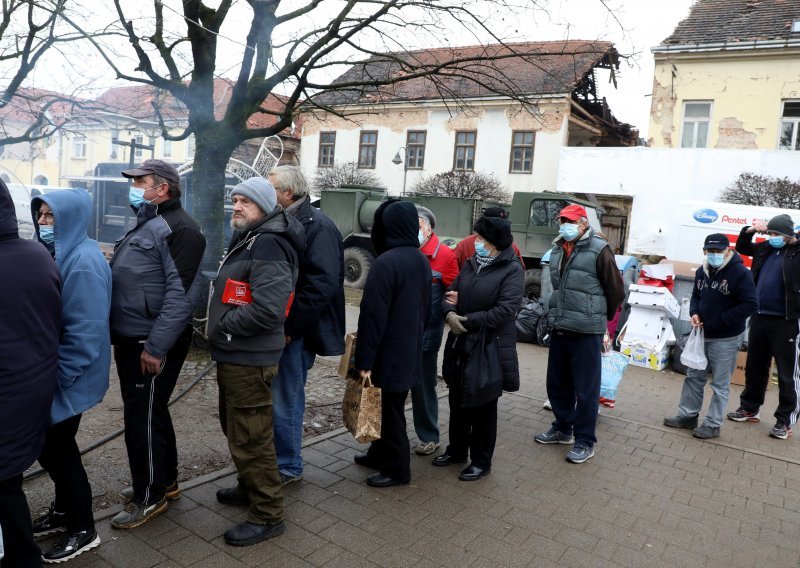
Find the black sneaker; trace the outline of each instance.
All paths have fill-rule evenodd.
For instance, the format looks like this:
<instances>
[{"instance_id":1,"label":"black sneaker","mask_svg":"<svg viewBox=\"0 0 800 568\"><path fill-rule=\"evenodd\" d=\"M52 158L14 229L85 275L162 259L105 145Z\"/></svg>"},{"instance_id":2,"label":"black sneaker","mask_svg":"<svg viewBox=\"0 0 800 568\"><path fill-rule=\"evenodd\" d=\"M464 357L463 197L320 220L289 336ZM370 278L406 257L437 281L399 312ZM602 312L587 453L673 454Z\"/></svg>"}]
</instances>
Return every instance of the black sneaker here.
<instances>
[{"instance_id":1,"label":"black sneaker","mask_svg":"<svg viewBox=\"0 0 800 568\"><path fill-rule=\"evenodd\" d=\"M167 510L168 506L166 499L160 501L151 505L147 505L133 501L127 504L111 521L111 526L116 529L128 529L136 527L147 522L153 518Z\"/></svg>"},{"instance_id":2,"label":"black sneaker","mask_svg":"<svg viewBox=\"0 0 800 568\"><path fill-rule=\"evenodd\" d=\"M101 540L96 531L92 530L74 532L66 534L56 542L57 543L42 555L42 560L46 563L58 563L67 561L77 556L86 551L96 547L100 544Z\"/></svg>"},{"instance_id":3,"label":"black sneaker","mask_svg":"<svg viewBox=\"0 0 800 568\"><path fill-rule=\"evenodd\" d=\"M53 534L66 532L66 513L62 513L54 511L54 501L50 506L48 513L40 517L33 521L33 533L34 537L42 537Z\"/></svg>"},{"instance_id":4,"label":"black sneaker","mask_svg":"<svg viewBox=\"0 0 800 568\"><path fill-rule=\"evenodd\" d=\"M250 504L249 493L244 485L238 484L233 487L219 489L216 493L217 501L222 504L233 506L245 506Z\"/></svg>"}]
</instances>

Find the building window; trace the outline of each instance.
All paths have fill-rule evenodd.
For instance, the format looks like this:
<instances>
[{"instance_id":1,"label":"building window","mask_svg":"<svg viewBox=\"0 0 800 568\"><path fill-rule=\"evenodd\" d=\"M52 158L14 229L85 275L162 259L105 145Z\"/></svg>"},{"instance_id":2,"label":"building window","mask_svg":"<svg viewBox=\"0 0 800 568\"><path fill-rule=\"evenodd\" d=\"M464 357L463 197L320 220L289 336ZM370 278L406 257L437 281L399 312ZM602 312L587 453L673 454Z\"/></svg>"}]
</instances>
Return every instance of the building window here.
<instances>
[{"instance_id":1,"label":"building window","mask_svg":"<svg viewBox=\"0 0 800 568\"><path fill-rule=\"evenodd\" d=\"M79 135L73 136L72 145L72 157L75 158L86 159L87 147L86 138Z\"/></svg>"},{"instance_id":2,"label":"building window","mask_svg":"<svg viewBox=\"0 0 800 568\"><path fill-rule=\"evenodd\" d=\"M455 170L474 170L475 149L476 137L476 131L462 131L456 133L456 137L453 168Z\"/></svg>"},{"instance_id":3,"label":"building window","mask_svg":"<svg viewBox=\"0 0 800 568\"><path fill-rule=\"evenodd\" d=\"M134 153L135 158L141 159L143 155L143 149L139 146L143 145L144 139L142 135L135 135L135 143L136 145Z\"/></svg>"},{"instance_id":4,"label":"building window","mask_svg":"<svg viewBox=\"0 0 800 568\"><path fill-rule=\"evenodd\" d=\"M532 131L514 131L512 135L512 143L510 159L510 172L515 173L531 173L534 149L534 143L535 133Z\"/></svg>"},{"instance_id":5,"label":"building window","mask_svg":"<svg viewBox=\"0 0 800 568\"><path fill-rule=\"evenodd\" d=\"M800 101L784 101L783 108L780 133L779 149L784 150L800 150Z\"/></svg>"},{"instance_id":6,"label":"building window","mask_svg":"<svg viewBox=\"0 0 800 568\"><path fill-rule=\"evenodd\" d=\"M406 165L407 169L423 169L424 163L426 140L426 131L409 131L407 134L406 149L406 155L407 161Z\"/></svg>"},{"instance_id":7,"label":"building window","mask_svg":"<svg viewBox=\"0 0 800 568\"><path fill-rule=\"evenodd\" d=\"M358 164L360 168L375 168L376 162L377 139L378 133L375 131L362 131L360 135L359 156L359 160Z\"/></svg>"},{"instance_id":8,"label":"building window","mask_svg":"<svg viewBox=\"0 0 800 568\"><path fill-rule=\"evenodd\" d=\"M195 153L195 138L193 133L187 138L186 151L186 156L187 160L193 160Z\"/></svg>"},{"instance_id":9,"label":"building window","mask_svg":"<svg viewBox=\"0 0 800 568\"><path fill-rule=\"evenodd\" d=\"M172 141L170 140L164 140L163 147L163 157L166 159L170 159L172 156Z\"/></svg>"},{"instance_id":10,"label":"building window","mask_svg":"<svg viewBox=\"0 0 800 568\"><path fill-rule=\"evenodd\" d=\"M708 135L711 113L712 102L684 102L684 109L683 128L681 140L681 148L706 148L708 144Z\"/></svg>"},{"instance_id":11,"label":"building window","mask_svg":"<svg viewBox=\"0 0 800 568\"><path fill-rule=\"evenodd\" d=\"M318 167L333 167L334 164L336 133L334 132L320 132L318 162Z\"/></svg>"}]
</instances>

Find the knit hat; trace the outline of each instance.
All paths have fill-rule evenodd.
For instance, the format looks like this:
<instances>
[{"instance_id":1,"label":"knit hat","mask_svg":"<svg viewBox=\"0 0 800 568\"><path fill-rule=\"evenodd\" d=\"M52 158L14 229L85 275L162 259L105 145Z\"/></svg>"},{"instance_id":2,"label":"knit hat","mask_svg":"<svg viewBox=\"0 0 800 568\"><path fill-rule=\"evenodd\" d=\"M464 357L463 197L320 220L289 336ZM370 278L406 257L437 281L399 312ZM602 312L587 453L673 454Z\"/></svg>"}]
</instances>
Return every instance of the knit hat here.
<instances>
[{"instance_id":1,"label":"knit hat","mask_svg":"<svg viewBox=\"0 0 800 568\"><path fill-rule=\"evenodd\" d=\"M767 227L768 232L772 231L787 237L794 237L794 223L791 217L787 214L781 214L774 217L768 222Z\"/></svg>"},{"instance_id":2,"label":"knit hat","mask_svg":"<svg viewBox=\"0 0 800 568\"><path fill-rule=\"evenodd\" d=\"M729 239L723 234L712 234L707 236L704 243L703 249L706 250L712 249L713 250L724 250L729 248L730 244Z\"/></svg>"},{"instance_id":3,"label":"knit hat","mask_svg":"<svg viewBox=\"0 0 800 568\"><path fill-rule=\"evenodd\" d=\"M274 186L268 181L261 177L254 177L237 184L230 193L231 198L235 195L241 195L249 199L261 209L263 213L268 215L275 209L277 202L276 192Z\"/></svg>"},{"instance_id":4,"label":"knit hat","mask_svg":"<svg viewBox=\"0 0 800 568\"><path fill-rule=\"evenodd\" d=\"M486 217L484 216L477 219L474 225L473 230L499 250L504 250L511 246L513 242L513 237L511 231L511 224L505 219L497 217Z\"/></svg>"},{"instance_id":5,"label":"knit hat","mask_svg":"<svg viewBox=\"0 0 800 568\"><path fill-rule=\"evenodd\" d=\"M432 230L435 229L436 223L436 218L432 211L424 206L416 205L416 209L419 217L425 219L428 223Z\"/></svg>"}]
</instances>

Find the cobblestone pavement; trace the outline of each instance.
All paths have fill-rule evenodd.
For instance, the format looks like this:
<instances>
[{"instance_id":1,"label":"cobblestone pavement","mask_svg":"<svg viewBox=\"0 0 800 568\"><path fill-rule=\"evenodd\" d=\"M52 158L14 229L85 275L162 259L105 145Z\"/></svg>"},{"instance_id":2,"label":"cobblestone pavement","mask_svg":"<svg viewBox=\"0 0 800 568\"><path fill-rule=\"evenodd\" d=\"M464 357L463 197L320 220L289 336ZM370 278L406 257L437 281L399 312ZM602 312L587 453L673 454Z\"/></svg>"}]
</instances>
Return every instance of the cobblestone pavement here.
<instances>
[{"instance_id":1,"label":"cobblestone pavement","mask_svg":"<svg viewBox=\"0 0 800 568\"><path fill-rule=\"evenodd\" d=\"M564 461L565 448L533 444L531 434L547 428L553 416L542 408L547 351L536 346L518 345L523 376L521 392L500 398L498 439L491 476L470 484L457 480L458 468L431 468L429 457L412 456L412 484L402 487L374 490L363 483L370 471L352 463L353 453L365 449L341 429L305 442L305 480L285 487L287 532L275 539L245 549L224 545L222 533L245 516L244 510L217 504L215 490L235 483L231 468L184 483L186 490L165 514L132 531L113 531L107 519L118 507L98 513L98 528L104 544L70 562L73 567L207 566L212 567L272 566L285 567L462 567L532 566L539 567L796 567L800 556L800 449L796 440L780 441L767 437L777 399L774 387L768 394L760 425L724 423L721 438L710 441L695 440L688 431L664 428L662 418L675 413L683 376L629 367L621 385L616 408L601 410L595 458L580 466ZM336 383L310 386L314 397L336 396ZM446 439L448 412L445 398L440 401L441 422ZM733 387L729 408L736 408L741 387Z\"/></svg>"}]
</instances>

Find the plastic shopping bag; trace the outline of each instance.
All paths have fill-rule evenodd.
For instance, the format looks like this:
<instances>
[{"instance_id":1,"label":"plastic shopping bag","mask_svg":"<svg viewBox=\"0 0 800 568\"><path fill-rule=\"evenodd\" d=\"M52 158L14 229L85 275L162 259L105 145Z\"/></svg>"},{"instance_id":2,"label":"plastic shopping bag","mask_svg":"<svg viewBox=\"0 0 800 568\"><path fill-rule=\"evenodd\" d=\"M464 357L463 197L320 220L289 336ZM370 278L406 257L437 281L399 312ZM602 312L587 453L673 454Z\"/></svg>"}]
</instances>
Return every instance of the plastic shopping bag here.
<instances>
[{"instance_id":1,"label":"plastic shopping bag","mask_svg":"<svg viewBox=\"0 0 800 568\"><path fill-rule=\"evenodd\" d=\"M702 327L697 326L692 329L681 355L681 362L688 367L693 369L704 370L708 367L708 362L704 350L704 336Z\"/></svg>"},{"instance_id":2,"label":"plastic shopping bag","mask_svg":"<svg viewBox=\"0 0 800 568\"><path fill-rule=\"evenodd\" d=\"M623 374L630 361L629 357L619 352L612 351L601 356L601 383L599 404L611 408L615 406L616 393Z\"/></svg>"}]
</instances>

